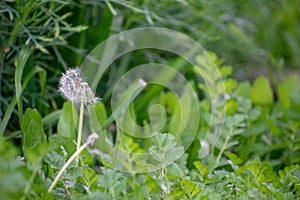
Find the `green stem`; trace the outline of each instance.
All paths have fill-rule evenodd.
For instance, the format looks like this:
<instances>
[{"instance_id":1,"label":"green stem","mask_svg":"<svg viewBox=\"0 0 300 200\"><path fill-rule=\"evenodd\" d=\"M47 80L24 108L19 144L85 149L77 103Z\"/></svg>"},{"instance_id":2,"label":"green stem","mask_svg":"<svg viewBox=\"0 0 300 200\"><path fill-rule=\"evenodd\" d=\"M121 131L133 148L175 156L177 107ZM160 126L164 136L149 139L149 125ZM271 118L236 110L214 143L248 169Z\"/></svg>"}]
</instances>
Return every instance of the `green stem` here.
<instances>
[{"instance_id":1,"label":"green stem","mask_svg":"<svg viewBox=\"0 0 300 200\"><path fill-rule=\"evenodd\" d=\"M112 199L112 200L116 200L116 198L113 187L111 187L110 190L111 195Z\"/></svg>"},{"instance_id":2,"label":"green stem","mask_svg":"<svg viewBox=\"0 0 300 200\"><path fill-rule=\"evenodd\" d=\"M59 179L63 173L70 164L75 158L75 157L79 155L82 150L83 152L84 148L85 148L90 144L86 143L84 144L77 150L76 151L69 159L64 165L55 178L48 190L48 194L49 193L52 191L56 184Z\"/></svg>"},{"instance_id":3,"label":"green stem","mask_svg":"<svg viewBox=\"0 0 300 200\"><path fill-rule=\"evenodd\" d=\"M166 174L167 172L167 168L165 162L164 164L164 159L163 157L162 169L161 174L162 179L163 177L163 183L166 188L163 190L163 199L168 199L169 191L169 186Z\"/></svg>"},{"instance_id":4,"label":"green stem","mask_svg":"<svg viewBox=\"0 0 300 200\"><path fill-rule=\"evenodd\" d=\"M212 170L216 168L217 167L218 167L220 160L224 152L231 137L232 136L227 136L225 141L216 159L215 165Z\"/></svg>"},{"instance_id":5,"label":"green stem","mask_svg":"<svg viewBox=\"0 0 300 200\"><path fill-rule=\"evenodd\" d=\"M0 50L0 63L1 61L0 68L0 77L2 77L3 67L4 63L4 59L5 55L3 51L4 50ZM2 89L2 83L0 80L0 95L1 97ZM2 118L2 111L1 106L2 108L1 104L1 100L0 102L0 115Z\"/></svg>"},{"instance_id":6,"label":"green stem","mask_svg":"<svg viewBox=\"0 0 300 200\"><path fill-rule=\"evenodd\" d=\"M19 32L20 27L21 29L21 24L20 20L16 20L18 21L16 22L14 27L12 31L11 30L10 38L8 40L8 45L9 47L15 42Z\"/></svg>"},{"instance_id":7,"label":"green stem","mask_svg":"<svg viewBox=\"0 0 300 200\"><path fill-rule=\"evenodd\" d=\"M21 200L25 200L27 195L28 195L29 192L32 184L34 180L38 170L38 167L36 167L31 175L31 176L24 190L24 193L21 199Z\"/></svg>"},{"instance_id":8,"label":"green stem","mask_svg":"<svg viewBox=\"0 0 300 200\"><path fill-rule=\"evenodd\" d=\"M108 0L105 0L105 2L113 15L117 15L117 13L113 7Z\"/></svg>"},{"instance_id":9,"label":"green stem","mask_svg":"<svg viewBox=\"0 0 300 200\"><path fill-rule=\"evenodd\" d=\"M78 129L77 144L76 150L78 150L81 144L82 132L83 119L84 107L84 101L81 101L80 108L79 124ZM79 155L75 158L78 160L79 160Z\"/></svg>"}]
</instances>

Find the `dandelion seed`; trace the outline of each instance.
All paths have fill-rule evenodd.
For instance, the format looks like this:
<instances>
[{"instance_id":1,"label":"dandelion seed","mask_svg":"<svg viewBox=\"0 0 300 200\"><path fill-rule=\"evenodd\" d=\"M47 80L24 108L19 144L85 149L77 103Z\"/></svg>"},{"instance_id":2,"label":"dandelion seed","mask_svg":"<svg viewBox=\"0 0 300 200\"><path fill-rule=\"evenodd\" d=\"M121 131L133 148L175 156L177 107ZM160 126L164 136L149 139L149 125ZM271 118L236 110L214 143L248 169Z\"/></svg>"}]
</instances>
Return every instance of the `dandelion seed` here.
<instances>
[{"instance_id":1,"label":"dandelion seed","mask_svg":"<svg viewBox=\"0 0 300 200\"><path fill-rule=\"evenodd\" d=\"M59 90L58 90L62 95L65 98L70 101L74 104L78 104L82 101L85 105L90 104L92 104L99 100L95 95L91 88L89 87L88 83L84 81L84 78L79 68L75 68L67 70L65 74L63 72L63 74L59 81Z\"/></svg>"}]
</instances>

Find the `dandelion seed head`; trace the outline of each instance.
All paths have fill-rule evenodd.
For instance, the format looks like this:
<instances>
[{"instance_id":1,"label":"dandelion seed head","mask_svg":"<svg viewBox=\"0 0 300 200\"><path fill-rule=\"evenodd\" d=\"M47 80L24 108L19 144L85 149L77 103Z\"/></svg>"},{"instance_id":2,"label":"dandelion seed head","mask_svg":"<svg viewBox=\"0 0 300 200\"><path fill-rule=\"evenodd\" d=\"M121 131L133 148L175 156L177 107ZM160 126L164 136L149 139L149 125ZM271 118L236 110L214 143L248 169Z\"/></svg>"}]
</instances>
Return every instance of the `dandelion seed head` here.
<instances>
[{"instance_id":1,"label":"dandelion seed head","mask_svg":"<svg viewBox=\"0 0 300 200\"><path fill-rule=\"evenodd\" d=\"M88 83L84 81L84 78L79 68L68 69L65 74L64 72L63 74L59 81L59 88L58 90L64 98L70 101L74 104L77 104L83 101L85 105L90 104L92 104L99 100L95 95L91 88L89 87Z\"/></svg>"}]
</instances>

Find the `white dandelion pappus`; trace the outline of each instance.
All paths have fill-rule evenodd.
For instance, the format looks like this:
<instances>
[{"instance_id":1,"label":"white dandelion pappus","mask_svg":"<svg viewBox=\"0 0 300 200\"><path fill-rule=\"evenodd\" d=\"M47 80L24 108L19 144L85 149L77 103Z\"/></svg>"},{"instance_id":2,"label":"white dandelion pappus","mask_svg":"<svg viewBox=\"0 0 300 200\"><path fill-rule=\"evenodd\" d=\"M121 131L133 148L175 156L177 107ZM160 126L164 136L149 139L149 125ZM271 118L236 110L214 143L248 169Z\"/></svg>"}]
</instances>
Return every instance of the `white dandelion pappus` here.
<instances>
[{"instance_id":1,"label":"white dandelion pappus","mask_svg":"<svg viewBox=\"0 0 300 200\"><path fill-rule=\"evenodd\" d=\"M79 67L76 68L70 69L65 72L67 73L63 73L63 74L59 81L59 91L63 97L70 101L74 104L78 104L83 101L84 105L91 104L92 104L99 100L95 95L91 88L89 87L88 83L84 81L84 78Z\"/></svg>"}]
</instances>

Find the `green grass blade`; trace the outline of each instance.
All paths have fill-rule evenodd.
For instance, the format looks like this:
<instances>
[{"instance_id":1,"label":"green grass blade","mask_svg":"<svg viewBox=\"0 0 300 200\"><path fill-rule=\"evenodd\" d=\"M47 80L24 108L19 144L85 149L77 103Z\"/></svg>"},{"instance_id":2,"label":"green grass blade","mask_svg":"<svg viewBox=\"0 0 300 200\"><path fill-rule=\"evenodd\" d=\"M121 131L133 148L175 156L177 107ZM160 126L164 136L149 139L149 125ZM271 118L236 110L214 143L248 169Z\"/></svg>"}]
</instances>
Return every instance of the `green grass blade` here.
<instances>
[{"instance_id":1,"label":"green grass blade","mask_svg":"<svg viewBox=\"0 0 300 200\"><path fill-rule=\"evenodd\" d=\"M19 54L15 63L16 70L15 71L15 86L16 98L17 108L18 106L19 119L20 125L22 121L23 112L22 97L21 99L22 91L22 77L24 69L25 66L31 54L31 52L33 51L26 47L22 48Z\"/></svg>"},{"instance_id":2,"label":"green grass blade","mask_svg":"<svg viewBox=\"0 0 300 200\"><path fill-rule=\"evenodd\" d=\"M11 102L8 106L3 118L0 124L0 134L4 134L4 132L5 130L12 113L15 107L17 102L16 97L15 95L11 101ZM38 67L36 67L36 68L26 75L24 79L22 85L20 94L22 92L28 83L31 78L42 69Z\"/></svg>"}]
</instances>

